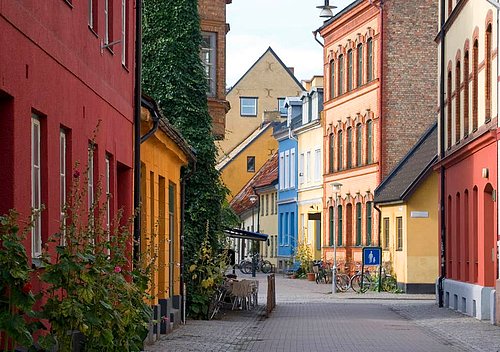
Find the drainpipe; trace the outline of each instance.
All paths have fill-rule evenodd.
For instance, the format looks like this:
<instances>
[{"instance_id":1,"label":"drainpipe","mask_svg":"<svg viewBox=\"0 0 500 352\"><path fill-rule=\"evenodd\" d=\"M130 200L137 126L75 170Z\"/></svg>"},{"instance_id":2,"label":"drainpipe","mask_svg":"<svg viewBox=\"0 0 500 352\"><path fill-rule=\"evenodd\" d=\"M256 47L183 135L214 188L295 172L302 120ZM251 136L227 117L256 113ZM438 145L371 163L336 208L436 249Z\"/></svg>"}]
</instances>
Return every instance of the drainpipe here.
<instances>
[{"instance_id":1,"label":"drainpipe","mask_svg":"<svg viewBox=\"0 0 500 352\"><path fill-rule=\"evenodd\" d=\"M438 279L438 307L444 307L444 293L443 284L446 274L446 246L445 201L446 194L445 191L445 168L442 162L445 155L444 121L445 107L444 109L445 101L445 87L445 36L444 28L445 20L445 0L441 0L440 3L441 6L440 11L441 15L440 24L440 66L440 89L439 97L440 113L440 132L440 143L439 154L441 162L440 171L440 182L441 186L440 193L440 220L441 224L440 229L440 275Z\"/></svg>"},{"instance_id":2,"label":"drainpipe","mask_svg":"<svg viewBox=\"0 0 500 352\"><path fill-rule=\"evenodd\" d=\"M141 102L142 56L142 0L136 0L136 26L135 65L135 82L134 101L135 103L134 116L134 190L133 202L135 216L133 230L133 237L134 241L133 250L133 258L135 263L138 262L140 255L140 248L141 216L139 209L140 205L140 176L141 167L140 152L141 138L140 134L141 130Z\"/></svg>"},{"instance_id":3,"label":"drainpipe","mask_svg":"<svg viewBox=\"0 0 500 352\"><path fill-rule=\"evenodd\" d=\"M317 38L317 33L319 32L315 30L315 31L312 32L313 35L316 42L323 47L324 47L324 44L320 42Z\"/></svg>"},{"instance_id":4,"label":"drainpipe","mask_svg":"<svg viewBox=\"0 0 500 352\"><path fill-rule=\"evenodd\" d=\"M157 110L153 105L146 101L141 102L146 106L151 113L153 117L153 125L151 129L143 136L141 138L140 142L143 143L154 134L157 130L159 125L160 117L157 112Z\"/></svg>"}]
</instances>

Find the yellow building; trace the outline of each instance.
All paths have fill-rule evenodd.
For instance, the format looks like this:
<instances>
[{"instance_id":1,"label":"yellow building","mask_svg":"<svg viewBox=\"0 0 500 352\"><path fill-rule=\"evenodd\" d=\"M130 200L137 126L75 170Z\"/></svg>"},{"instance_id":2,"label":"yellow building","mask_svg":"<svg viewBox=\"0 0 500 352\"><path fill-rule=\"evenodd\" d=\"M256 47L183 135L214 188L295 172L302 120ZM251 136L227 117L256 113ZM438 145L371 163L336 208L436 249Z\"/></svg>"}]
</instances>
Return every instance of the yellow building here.
<instances>
[{"instance_id":1,"label":"yellow building","mask_svg":"<svg viewBox=\"0 0 500 352\"><path fill-rule=\"evenodd\" d=\"M183 187L182 183L181 168L196 160L190 147L180 134L175 130L161 114L155 102L150 98L143 96L141 112L141 136L145 136L150 131L155 131L141 145L141 258L154 261L150 293L152 294L151 304L160 306L162 316L170 316L170 312L180 309L182 297L181 280L181 216Z\"/></svg>"},{"instance_id":2,"label":"yellow building","mask_svg":"<svg viewBox=\"0 0 500 352\"><path fill-rule=\"evenodd\" d=\"M322 248L327 244L322 234L323 186L323 147L322 143L323 137L322 115L323 99L323 76L315 76L309 81L303 81L303 85L307 87L307 91L303 92L300 98L302 102L302 120L299 126L294 129L294 134L298 141L298 206L299 222L298 241L309 246L314 259L322 259Z\"/></svg>"},{"instance_id":3,"label":"yellow building","mask_svg":"<svg viewBox=\"0 0 500 352\"><path fill-rule=\"evenodd\" d=\"M232 109L226 114L226 130L224 140L218 141L219 154L218 161L220 161L228 155L244 141L261 128L263 121L262 117L265 111L281 111L281 116L286 117L286 110L283 110L284 99L288 96L299 96L304 89L300 83L293 75L293 69L287 67L270 47L264 53L250 68L228 92L226 98Z\"/></svg>"},{"instance_id":4,"label":"yellow building","mask_svg":"<svg viewBox=\"0 0 500 352\"><path fill-rule=\"evenodd\" d=\"M383 265L396 277L399 287L407 293L435 293L435 281L439 275L438 187L438 176L433 171L432 167L437 159L437 125L435 124L422 137L386 178L375 191L375 201L376 207L380 208L381 226L380 241L383 251Z\"/></svg>"},{"instance_id":5,"label":"yellow building","mask_svg":"<svg viewBox=\"0 0 500 352\"><path fill-rule=\"evenodd\" d=\"M216 165L217 170L221 171L221 179L229 190L228 201L241 191L242 189L278 149L278 143L273 136L273 128L280 120L277 112L265 113L265 121L262 126L255 131Z\"/></svg>"}]
</instances>

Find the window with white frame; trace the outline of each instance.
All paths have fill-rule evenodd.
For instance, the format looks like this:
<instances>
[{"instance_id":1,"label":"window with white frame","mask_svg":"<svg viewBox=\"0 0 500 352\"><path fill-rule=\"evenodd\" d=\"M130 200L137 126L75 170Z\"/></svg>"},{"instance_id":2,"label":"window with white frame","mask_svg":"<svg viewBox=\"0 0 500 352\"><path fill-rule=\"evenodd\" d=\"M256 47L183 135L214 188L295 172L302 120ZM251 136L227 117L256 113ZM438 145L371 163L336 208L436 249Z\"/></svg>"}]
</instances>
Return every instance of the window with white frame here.
<instances>
[{"instance_id":1,"label":"window with white frame","mask_svg":"<svg viewBox=\"0 0 500 352\"><path fill-rule=\"evenodd\" d=\"M212 97L216 95L216 47L216 32L202 32L201 58L205 71L207 82L207 95Z\"/></svg>"},{"instance_id":2,"label":"window with white frame","mask_svg":"<svg viewBox=\"0 0 500 352\"><path fill-rule=\"evenodd\" d=\"M32 257L35 258L41 256L42 246L41 225L42 226L40 213L41 207L41 130L39 117L34 113L32 116L32 125L31 142L32 146L31 151L31 181L32 187L31 191L32 197L32 208L34 212L33 221L31 245L32 245Z\"/></svg>"},{"instance_id":3,"label":"window with white frame","mask_svg":"<svg viewBox=\"0 0 500 352\"><path fill-rule=\"evenodd\" d=\"M284 178L285 180L284 170L285 160L285 156L284 152L280 152L279 165L279 189L282 190L285 188L284 185Z\"/></svg>"},{"instance_id":4,"label":"window with white frame","mask_svg":"<svg viewBox=\"0 0 500 352\"><path fill-rule=\"evenodd\" d=\"M66 207L66 188L67 186L66 163L67 141L65 129L61 129L60 132L60 180L60 211L61 235L61 245L66 245Z\"/></svg>"},{"instance_id":5,"label":"window with white frame","mask_svg":"<svg viewBox=\"0 0 500 352\"><path fill-rule=\"evenodd\" d=\"M274 201L275 208L274 213L276 214L278 213L277 208L278 210L278 206L277 202L278 204L277 197L277 192L275 192L274 195L275 203Z\"/></svg>"},{"instance_id":6,"label":"window with white frame","mask_svg":"<svg viewBox=\"0 0 500 352\"><path fill-rule=\"evenodd\" d=\"M311 97L311 108L312 112L311 121L317 120L319 117L320 106L319 101L319 94L316 92L313 93Z\"/></svg>"},{"instance_id":7,"label":"window with white frame","mask_svg":"<svg viewBox=\"0 0 500 352\"><path fill-rule=\"evenodd\" d=\"M311 152L309 151L307 151L306 156L306 160L305 173L306 181L308 184L311 180Z\"/></svg>"},{"instance_id":8,"label":"window with white frame","mask_svg":"<svg viewBox=\"0 0 500 352\"><path fill-rule=\"evenodd\" d=\"M111 197L111 186L110 181L111 183L110 177L111 179L110 166L111 162L110 157L109 155L106 155L105 160L105 181L106 203L106 228L108 231L108 241L109 239L109 233L111 221L111 203L110 205Z\"/></svg>"},{"instance_id":9,"label":"window with white frame","mask_svg":"<svg viewBox=\"0 0 500 352\"><path fill-rule=\"evenodd\" d=\"M314 181L320 181L321 179L321 151L320 149L316 149L315 151L314 168Z\"/></svg>"},{"instance_id":10,"label":"window with white frame","mask_svg":"<svg viewBox=\"0 0 500 352\"><path fill-rule=\"evenodd\" d=\"M284 188L287 189L290 187L290 150L286 150L285 153L285 158L284 177L285 175L284 184Z\"/></svg>"},{"instance_id":11,"label":"window with white frame","mask_svg":"<svg viewBox=\"0 0 500 352\"><path fill-rule=\"evenodd\" d=\"M295 188L296 186L296 167L295 148L292 148L290 154L290 188Z\"/></svg>"},{"instance_id":12,"label":"window with white frame","mask_svg":"<svg viewBox=\"0 0 500 352\"><path fill-rule=\"evenodd\" d=\"M285 98L278 98L278 109L280 113L281 116L287 116L288 112L286 107L285 106Z\"/></svg>"},{"instance_id":13,"label":"window with white frame","mask_svg":"<svg viewBox=\"0 0 500 352\"><path fill-rule=\"evenodd\" d=\"M257 106L258 98L254 97L240 97L240 116L256 117L257 115Z\"/></svg>"},{"instance_id":14,"label":"window with white frame","mask_svg":"<svg viewBox=\"0 0 500 352\"><path fill-rule=\"evenodd\" d=\"M113 24L112 13L112 0L104 0L104 14L105 26L104 39L104 43L107 44L111 42L112 40L112 28Z\"/></svg>"},{"instance_id":15,"label":"window with white frame","mask_svg":"<svg viewBox=\"0 0 500 352\"><path fill-rule=\"evenodd\" d=\"M298 169L299 175L299 183L302 184L304 183L304 161L305 157L304 153L301 153L299 157L299 171Z\"/></svg>"},{"instance_id":16,"label":"window with white frame","mask_svg":"<svg viewBox=\"0 0 500 352\"><path fill-rule=\"evenodd\" d=\"M125 65L127 64L126 55L127 45L127 39L126 37L127 33L126 29L127 21L126 17L127 15L127 0L122 0L121 9L121 37L122 59L122 64Z\"/></svg>"},{"instance_id":17,"label":"window with white frame","mask_svg":"<svg viewBox=\"0 0 500 352\"><path fill-rule=\"evenodd\" d=\"M302 99L303 103L302 108L302 123L305 124L306 124L311 121L311 117L309 113L310 111L310 105L309 96L306 94L305 94Z\"/></svg>"}]
</instances>

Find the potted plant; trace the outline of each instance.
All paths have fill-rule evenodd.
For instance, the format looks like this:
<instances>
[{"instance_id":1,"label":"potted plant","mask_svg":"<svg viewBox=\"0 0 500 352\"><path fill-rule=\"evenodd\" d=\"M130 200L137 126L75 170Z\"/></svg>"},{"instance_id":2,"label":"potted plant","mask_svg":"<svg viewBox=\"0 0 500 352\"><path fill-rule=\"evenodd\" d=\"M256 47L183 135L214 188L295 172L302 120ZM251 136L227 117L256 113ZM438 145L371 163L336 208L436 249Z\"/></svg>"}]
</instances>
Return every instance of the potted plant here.
<instances>
[{"instance_id":1,"label":"potted plant","mask_svg":"<svg viewBox=\"0 0 500 352\"><path fill-rule=\"evenodd\" d=\"M297 248L296 258L300 261L301 265L301 272L307 276L308 281L315 281L315 275L312 269L312 252L310 246L305 242L300 242Z\"/></svg>"}]
</instances>

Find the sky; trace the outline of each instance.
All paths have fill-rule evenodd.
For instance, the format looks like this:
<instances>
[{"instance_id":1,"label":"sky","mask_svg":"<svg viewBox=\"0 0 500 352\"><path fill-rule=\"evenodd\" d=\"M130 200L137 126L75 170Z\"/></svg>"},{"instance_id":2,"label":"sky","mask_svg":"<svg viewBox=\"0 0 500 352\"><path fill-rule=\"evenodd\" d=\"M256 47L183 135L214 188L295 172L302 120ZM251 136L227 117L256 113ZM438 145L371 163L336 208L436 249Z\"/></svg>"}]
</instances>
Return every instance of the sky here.
<instances>
[{"instance_id":1,"label":"sky","mask_svg":"<svg viewBox=\"0 0 500 352\"><path fill-rule=\"evenodd\" d=\"M231 4L227 5L227 13L226 20L230 26L230 30L227 36L226 61L226 85L229 87L235 84L239 79L270 46L287 67L294 67L297 80L310 79L315 75L323 75L322 48L314 39L312 32L320 27L323 23L323 19L319 17L320 10L315 7L323 4L325 0L232 0ZM338 12L354 0L330 0L330 5L338 6L334 13ZM318 40L323 40L318 34Z\"/></svg>"}]
</instances>

